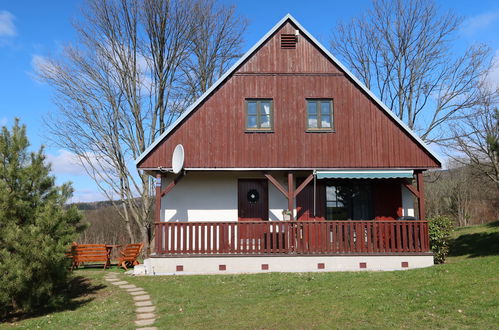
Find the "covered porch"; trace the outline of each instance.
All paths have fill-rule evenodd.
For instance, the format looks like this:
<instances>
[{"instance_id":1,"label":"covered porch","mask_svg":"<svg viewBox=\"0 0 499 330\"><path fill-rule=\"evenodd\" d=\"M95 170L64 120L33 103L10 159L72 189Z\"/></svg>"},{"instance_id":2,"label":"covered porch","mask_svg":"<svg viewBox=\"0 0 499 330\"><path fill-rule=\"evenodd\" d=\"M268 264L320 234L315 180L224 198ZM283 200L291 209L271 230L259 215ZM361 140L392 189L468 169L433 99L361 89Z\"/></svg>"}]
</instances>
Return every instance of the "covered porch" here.
<instances>
[{"instance_id":1,"label":"covered porch","mask_svg":"<svg viewBox=\"0 0 499 330\"><path fill-rule=\"evenodd\" d=\"M317 255L339 255L420 254L429 252L428 225L424 218L423 184L422 170L394 169L342 169L338 170L262 171L190 171L165 179L161 173L157 174L156 196L155 257L178 256L214 256ZM414 203L405 201L404 192L417 201L417 216L414 218Z\"/></svg>"}]
</instances>

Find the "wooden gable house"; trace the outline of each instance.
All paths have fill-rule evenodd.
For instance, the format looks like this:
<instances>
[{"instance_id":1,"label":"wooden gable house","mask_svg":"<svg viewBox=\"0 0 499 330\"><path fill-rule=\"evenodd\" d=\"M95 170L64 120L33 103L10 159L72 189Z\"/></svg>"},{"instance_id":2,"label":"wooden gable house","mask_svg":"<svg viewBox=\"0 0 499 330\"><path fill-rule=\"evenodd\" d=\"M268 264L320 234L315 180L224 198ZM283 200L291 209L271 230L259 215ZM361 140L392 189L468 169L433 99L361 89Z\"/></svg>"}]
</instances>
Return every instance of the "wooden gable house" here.
<instances>
[{"instance_id":1,"label":"wooden gable house","mask_svg":"<svg viewBox=\"0 0 499 330\"><path fill-rule=\"evenodd\" d=\"M263 270L254 265L248 269L238 266L238 257L256 257L278 258L284 255L330 258L340 256L390 256L402 260L399 268L408 263L406 255L428 263L430 259L427 226L424 220L423 171L442 166L436 154L291 16L287 15L253 47L203 95L193 104L136 160L137 166L157 179L155 257L148 261L163 273L174 273L186 267L174 267L170 257L201 258L205 264L207 255L230 259L219 261L232 264L233 272ZM182 172L173 174L172 153L181 144L185 153ZM212 272L207 268L192 266L192 273ZM304 271L310 268L298 269L275 264L281 270ZM388 268L380 264L369 268ZM219 271L212 260L213 272ZM331 260L329 270L336 270Z\"/></svg>"}]
</instances>

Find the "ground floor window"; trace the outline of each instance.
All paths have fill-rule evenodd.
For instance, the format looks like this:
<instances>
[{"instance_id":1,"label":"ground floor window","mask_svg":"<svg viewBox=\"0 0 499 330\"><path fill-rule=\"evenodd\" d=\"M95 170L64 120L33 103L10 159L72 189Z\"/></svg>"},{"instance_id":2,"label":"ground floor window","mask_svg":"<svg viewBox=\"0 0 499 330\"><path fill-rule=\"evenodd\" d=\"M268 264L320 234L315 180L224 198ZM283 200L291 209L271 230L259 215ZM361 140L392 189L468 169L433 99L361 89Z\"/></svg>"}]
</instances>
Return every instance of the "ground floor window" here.
<instances>
[{"instance_id":1,"label":"ground floor window","mask_svg":"<svg viewBox=\"0 0 499 330\"><path fill-rule=\"evenodd\" d=\"M328 181L325 186L326 192L326 220L369 220L374 218L373 213L373 201L371 183L362 181L358 182L339 181Z\"/></svg>"}]
</instances>

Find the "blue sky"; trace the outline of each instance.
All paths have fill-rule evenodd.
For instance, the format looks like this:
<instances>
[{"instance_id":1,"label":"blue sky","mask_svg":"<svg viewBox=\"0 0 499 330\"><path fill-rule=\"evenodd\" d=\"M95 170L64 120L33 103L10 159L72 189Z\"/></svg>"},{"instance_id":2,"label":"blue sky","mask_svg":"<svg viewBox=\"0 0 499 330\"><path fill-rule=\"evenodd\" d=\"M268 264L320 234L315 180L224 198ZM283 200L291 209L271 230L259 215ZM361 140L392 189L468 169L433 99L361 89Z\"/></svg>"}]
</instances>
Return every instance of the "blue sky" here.
<instances>
[{"instance_id":1,"label":"blue sky","mask_svg":"<svg viewBox=\"0 0 499 330\"><path fill-rule=\"evenodd\" d=\"M22 123L27 125L28 133L33 149L37 149L41 144L45 145L48 158L53 163L53 171L59 183L70 181L74 183L75 192L74 201L89 201L103 199L97 188L78 166L74 164L69 153L54 146L48 145L43 118L46 114L57 111L52 99L53 95L50 87L34 80L33 69L37 62L45 56L58 53L62 46L73 41L75 37L71 22L78 17L84 1L79 0L23 1L10 1L0 0L0 126L11 126L15 117L19 117ZM327 46L327 42L335 25L338 20L346 20L361 13L369 7L371 1L363 0L337 1L311 0L295 1L225 0L221 2L235 4L239 13L247 17L250 24L245 35L245 51L257 41L279 20L287 13L291 13L306 29ZM499 60L499 1L479 1L437 1L438 5L443 9L452 9L459 15L465 17L465 21L456 41L454 52L459 53L473 43L482 42L488 43ZM499 67L494 74L499 81Z\"/></svg>"}]
</instances>

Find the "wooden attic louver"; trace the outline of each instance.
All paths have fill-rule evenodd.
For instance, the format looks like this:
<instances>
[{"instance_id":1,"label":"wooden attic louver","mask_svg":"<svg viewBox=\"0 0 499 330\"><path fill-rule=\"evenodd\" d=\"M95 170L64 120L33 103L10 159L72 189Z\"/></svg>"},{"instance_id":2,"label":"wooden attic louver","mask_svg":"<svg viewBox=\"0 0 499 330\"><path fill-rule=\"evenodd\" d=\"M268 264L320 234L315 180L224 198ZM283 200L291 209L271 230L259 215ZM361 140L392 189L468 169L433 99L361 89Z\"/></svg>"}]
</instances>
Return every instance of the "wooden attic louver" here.
<instances>
[{"instance_id":1,"label":"wooden attic louver","mask_svg":"<svg viewBox=\"0 0 499 330\"><path fill-rule=\"evenodd\" d=\"M296 48L297 40L298 40L296 35L294 34L281 34L281 48L286 49L294 49Z\"/></svg>"}]
</instances>

